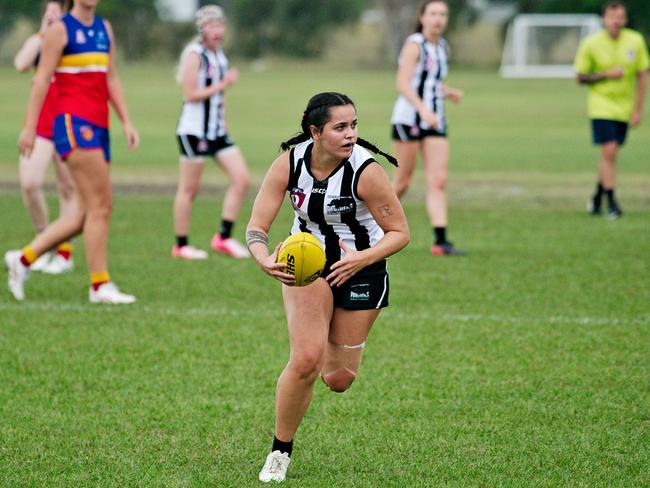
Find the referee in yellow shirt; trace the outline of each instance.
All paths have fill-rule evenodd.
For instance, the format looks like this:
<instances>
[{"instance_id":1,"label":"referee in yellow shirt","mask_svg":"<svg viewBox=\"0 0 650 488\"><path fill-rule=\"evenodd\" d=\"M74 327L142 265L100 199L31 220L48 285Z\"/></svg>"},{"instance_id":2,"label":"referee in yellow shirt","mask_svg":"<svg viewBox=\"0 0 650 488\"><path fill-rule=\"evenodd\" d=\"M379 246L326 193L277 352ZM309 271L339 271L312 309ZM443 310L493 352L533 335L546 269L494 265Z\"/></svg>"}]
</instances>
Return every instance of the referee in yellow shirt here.
<instances>
[{"instance_id":1,"label":"referee in yellow shirt","mask_svg":"<svg viewBox=\"0 0 650 488\"><path fill-rule=\"evenodd\" d=\"M578 83L589 85L588 112L592 125L593 143L603 146L598 169L598 183L596 192L588 203L588 211L593 215L600 215L603 195L607 198L607 217L616 219L623 215L614 195L617 154L620 146L624 144L629 126L636 127L641 121L649 67L649 59L647 46L641 34L625 27L627 23L627 11L625 5L618 1L609 1L603 8L603 19L604 29L587 37L580 45L575 62Z\"/></svg>"}]
</instances>

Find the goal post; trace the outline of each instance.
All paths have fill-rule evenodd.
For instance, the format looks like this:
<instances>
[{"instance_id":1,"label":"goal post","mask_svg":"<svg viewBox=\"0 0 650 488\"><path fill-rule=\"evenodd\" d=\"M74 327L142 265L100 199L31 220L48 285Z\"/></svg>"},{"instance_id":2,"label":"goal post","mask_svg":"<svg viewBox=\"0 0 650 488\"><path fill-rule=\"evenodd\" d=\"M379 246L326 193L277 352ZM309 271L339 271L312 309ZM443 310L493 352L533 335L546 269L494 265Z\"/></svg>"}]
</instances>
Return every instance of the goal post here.
<instances>
[{"instance_id":1,"label":"goal post","mask_svg":"<svg viewBox=\"0 0 650 488\"><path fill-rule=\"evenodd\" d=\"M573 63L580 41L588 35L602 28L601 20L599 16L591 14L523 14L516 16L508 28L504 46L500 71L502 78L569 78L574 76Z\"/></svg>"}]
</instances>

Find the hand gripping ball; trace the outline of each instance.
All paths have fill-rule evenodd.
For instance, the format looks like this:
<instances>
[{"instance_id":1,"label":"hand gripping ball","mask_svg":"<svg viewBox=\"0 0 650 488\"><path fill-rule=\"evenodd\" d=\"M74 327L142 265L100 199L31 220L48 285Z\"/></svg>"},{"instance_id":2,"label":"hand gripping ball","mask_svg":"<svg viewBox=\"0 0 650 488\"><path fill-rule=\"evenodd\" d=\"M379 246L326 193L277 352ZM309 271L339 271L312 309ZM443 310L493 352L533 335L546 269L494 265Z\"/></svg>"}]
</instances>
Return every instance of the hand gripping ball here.
<instances>
[{"instance_id":1,"label":"hand gripping ball","mask_svg":"<svg viewBox=\"0 0 650 488\"><path fill-rule=\"evenodd\" d=\"M295 276L295 286L306 286L314 282L322 273L324 269L326 260L325 253L322 245L318 239L311 234L306 232L301 232L292 235L285 239L278 253L277 262L288 264L284 271Z\"/></svg>"}]
</instances>

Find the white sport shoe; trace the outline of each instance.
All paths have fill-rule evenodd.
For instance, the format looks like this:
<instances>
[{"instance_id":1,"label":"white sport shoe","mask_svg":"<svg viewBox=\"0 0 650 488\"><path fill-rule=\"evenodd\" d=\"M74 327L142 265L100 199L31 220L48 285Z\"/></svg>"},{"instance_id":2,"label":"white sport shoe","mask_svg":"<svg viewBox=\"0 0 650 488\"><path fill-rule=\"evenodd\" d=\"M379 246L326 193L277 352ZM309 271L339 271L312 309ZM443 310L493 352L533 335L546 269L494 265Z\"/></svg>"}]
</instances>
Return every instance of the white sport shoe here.
<instances>
[{"instance_id":1,"label":"white sport shoe","mask_svg":"<svg viewBox=\"0 0 650 488\"><path fill-rule=\"evenodd\" d=\"M287 453L282 453L278 450L272 452L267 456L265 464L259 474L259 480L263 482L270 482L272 481L281 482L285 480L287 469L291 460Z\"/></svg>"},{"instance_id":2,"label":"white sport shoe","mask_svg":"<svg viewBox=\"0 0 650 488\"><path fill-rule=\"evenodd\" d=\"M50 261L42 270L43 273L52 274L59 274L67 272L71 272L74 268L74 262L72 257L67 259L61 255L57 253Z\"/></svg>"},{"instance_id":3,"label":"white sport shoe","mask_svg":"<svg viewBox=\"0 0 650 488\"><path fill-rule=\"evenodd\" d=\"M89 301L93 303L120 304L130 304L135 302L136 300L135 296L120 292L116 285L112 282L103 283L95 292L91 286L89 290Z\"/></svg>"},{"instance_id":4,"label":"white sport shoe","mask_svg":"<svg viewBox=\"0 0 650 488\"><path fill-rule=\"evenodd\" d=\"M24 290L24 283L28 278L31 270L23 264L20 260L22 253L20 250L13 250L7 252L4 257L6 267L8 271L8 288L16 300L23 301L25 297Z\"/></svg>"},{"instance_id":5,"label":"white sport shoe","mask_svg":"<svg viewBox=\"0 0 650 488\"><path fill-rule=\"evenodd\" d=\"M208 258L208 253L205 251L189 245L182 246L178 246L174 245L170 254L174 257L190 260L203 260Z\"/></svg>"},{"instance_id":6,"label":"white sport shoe","mask_svg":"<svg viewBox=\"0 0 650 488\"><path fill-rule=\"evenodd\" d=\"M51 260L55 255L55 251L47 251L39 257L30 265L30 270L36 272L43 272L46 267L47 267Z\"/></svg>"}]
</instances>

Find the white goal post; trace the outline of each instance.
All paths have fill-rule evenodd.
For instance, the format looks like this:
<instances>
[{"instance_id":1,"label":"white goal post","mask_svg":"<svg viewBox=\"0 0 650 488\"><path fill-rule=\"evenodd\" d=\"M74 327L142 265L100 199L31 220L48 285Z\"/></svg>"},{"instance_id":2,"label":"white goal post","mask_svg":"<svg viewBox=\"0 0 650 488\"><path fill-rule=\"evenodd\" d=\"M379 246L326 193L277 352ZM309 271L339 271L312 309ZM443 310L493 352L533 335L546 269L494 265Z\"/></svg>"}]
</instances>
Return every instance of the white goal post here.
<instances>
[{"instance_id":1,"label":"white goal post","mask_svg":"<svg viewBox=\"0 0 650 488\"><path fill-rule=\"evenodd\" d=\"M602 28L600 16L589 14L523 14L517 16L508 28L504 46L500 71L502 78L569 78L574 76L573 61L581 40L588 35Z\"/></svg>"}]
</instances>

